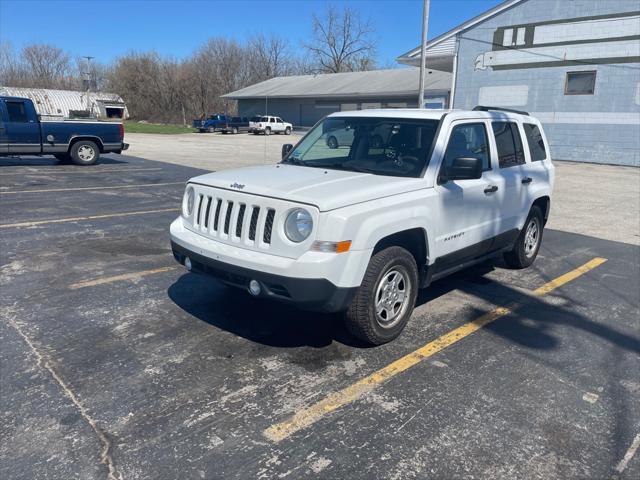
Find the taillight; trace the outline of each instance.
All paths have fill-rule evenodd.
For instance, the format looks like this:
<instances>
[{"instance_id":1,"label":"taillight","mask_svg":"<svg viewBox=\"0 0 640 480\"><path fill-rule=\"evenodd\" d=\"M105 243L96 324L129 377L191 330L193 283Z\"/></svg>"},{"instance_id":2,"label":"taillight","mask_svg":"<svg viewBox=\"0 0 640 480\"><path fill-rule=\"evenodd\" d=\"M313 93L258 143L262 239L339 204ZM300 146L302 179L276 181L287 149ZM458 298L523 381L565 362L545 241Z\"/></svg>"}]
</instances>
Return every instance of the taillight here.
<instances>
[{"instance_id":1,"label":"taillight","mask_svg":"<svg viewBox=\"0 0 640 480\"><path fill-rule=\"evenodd\" d=\"M119 123L119 128L120 138L121 142L124 138L124 127L122 123L120 125Z\"/></svg>"}]
</instances>

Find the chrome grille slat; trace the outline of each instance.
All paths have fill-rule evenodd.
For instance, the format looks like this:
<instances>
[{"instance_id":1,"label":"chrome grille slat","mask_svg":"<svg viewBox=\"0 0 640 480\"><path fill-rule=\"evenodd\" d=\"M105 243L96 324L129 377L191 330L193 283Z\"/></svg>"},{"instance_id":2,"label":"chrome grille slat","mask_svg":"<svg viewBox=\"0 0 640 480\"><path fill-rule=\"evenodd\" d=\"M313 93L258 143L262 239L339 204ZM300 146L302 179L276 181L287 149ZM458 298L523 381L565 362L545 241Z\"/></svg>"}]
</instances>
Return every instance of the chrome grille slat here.
<instances>
[{"instance_id":1,"label":"chrome grille slat","mask_svg":"<svg viewBox=\"0 0 640 480\"><path fill-rule=\"evenodd\" d=\"M248 240L249 226L251 217L250 213L252 209L252 206L248 204L244 204L246 205L245 211L243 217L243 222L241 227L242 231L241 239L245 243L250 243Z\"/></svg>"},{"instance_id":2,"label":"chrome grille slat","mask_svg":"<svg viewBox=\"0 0 640 480\"><path fill-rule=\"evenodd\" d=\"M225 219L227 214L227 210L229 205L228 201L223 199L220 214L219 221L217 229L218 236L222 235L223 234Z\"/></svg>"},{"instance_id":3,"label":"chrome grille slat","mask_svg":"<svg viewBox=\"0 0 640 480\"><path fill-rule=\"evenodd\" d=\"M255 242L259 245L263 243L263 236L265 220L267 213L267 208L260 208L257 223L257 227L255 237Z\"/></svg>"},{"instance_id":4,"label":"chrome grille slat","mask_svg":"<svg viewBox=\"0 0 640 480\"><path fill-rule=\"evenodd\" d=\"M193 216L193 223L194 227L198 227L200 223L199 224L200 216L200 211L202 200L203 195L199 194L198 196L197 194L196 204L194 207L195 214Z\"/></svg>"},{"instance_id":5,"label":"chrome grille slat","mask_svg":"<svg viewBox=\"0 0 640 480\"><path fill-rule=\"evenodd\" d=\"M236 226L239 213L241 205L240 202L234 202L233 209L232 207L232 212L229 223L229 230L228 234L230 238L235 239L236 237L235 232L236 234Z\"/></svg>"}]
</instances>

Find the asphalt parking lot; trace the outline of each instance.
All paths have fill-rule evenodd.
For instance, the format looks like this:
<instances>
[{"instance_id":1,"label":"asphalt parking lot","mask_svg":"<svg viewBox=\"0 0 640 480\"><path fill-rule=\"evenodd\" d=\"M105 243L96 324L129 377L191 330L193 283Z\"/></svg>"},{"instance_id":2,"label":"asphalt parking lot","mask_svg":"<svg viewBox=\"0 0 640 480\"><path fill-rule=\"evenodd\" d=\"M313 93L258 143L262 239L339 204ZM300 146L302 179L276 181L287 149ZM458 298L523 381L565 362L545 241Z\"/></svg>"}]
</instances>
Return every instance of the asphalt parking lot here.
<instances>
[{"instance_id":1,"label":"asphalt parking lot","mask_svg":"<svg viewBox=\"0 0 640 480\"><path fill-rule=\"evenodd\" d=\"M640 406L640 248L636 245L548 229L536 264L524 271L507 270L499 261L483 264L435 283L421 294L411 322L399 339L383 347L365 348L344 332L338 317L302 312L285 306L262 302L183 269L174 262L169 246L168 225L177 214L185 181L202 170L127 156L109 156L92 168L56 164L54 159L10 159L0 163L2 320L0 324L1 370L0 478L220 479L239 478L390 478L527 478L640 478Z\"/></svg>"}]
</instances>

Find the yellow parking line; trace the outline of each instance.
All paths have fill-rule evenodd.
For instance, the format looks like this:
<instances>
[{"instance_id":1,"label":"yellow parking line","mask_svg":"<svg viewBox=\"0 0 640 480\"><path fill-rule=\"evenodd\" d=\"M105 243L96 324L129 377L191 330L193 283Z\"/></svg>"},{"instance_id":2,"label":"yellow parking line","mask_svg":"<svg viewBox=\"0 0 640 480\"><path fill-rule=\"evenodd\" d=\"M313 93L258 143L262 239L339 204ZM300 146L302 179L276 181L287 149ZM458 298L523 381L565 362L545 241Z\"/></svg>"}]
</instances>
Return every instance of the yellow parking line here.
<instances>
[{"instance_id":1,"label":"yellow parking line","mask_svg":"<svg viewBox=\"0 0 640 480\"><path fill-rule=\"evenodd\" d=\"M185 184L185 182L170 182L166 183L139 184L131 185L106 186L86 187L63 188L55 189L35 189L12 191L0 191L0 195L4 195L24 193L39 193L62 192L97 190L122 189L131 188L139 188L146 187Z\"/></svg>"},{"instance_id":2,"label":"yellow parking line","mask_svg":"<svg viewBox=\"0 0 640 480\"><path fill-rule=\"evenodd\" d=\"M57 171L49 170L39 171L29 170L18 172L7 172L0 173L0 176L23 175L28 176L43 175L66 174L89 174L119 172L157 171L163 169L159 167L153 168L142 168L104 169L92 169L94 168L77 170L55 170Z\"/></svg>"},{"instance_id":3,"label":"yellow parking line","mask_svg":"<svg viewBox=\"0 0 640 480\"><path fill-rule=\"evenodd\" d=\"M87 216L77 217L72 217L26 222L7 224L0 224L0 228L11 228L30 227L48 224L71 222L80 221L99 219L133 216L147 214L177 211L180 209L172 208L168 208L166 209L161 209L141 211L127 212Z\"/></svg>"},{"instance_id":4,"label":"yellow parking line","mask_svg":"<svg viewBox=\"0 0 640 480\"><path fill-rule=\"evenodd\" d=\"M324 416L356 400L391 378L461 340L486 325L512 312L523 304L515 303L505 307L499 307L470 322L463 325L434 340L355 383L337 392L330 394L322 400L297 412L287 421L272 425L263 432L268 439L277 442L281 441L294 433L311 425ZM545 284L532 293L537 296L542 296L580 276L607 261L603 258L595 258L583 265Z\"/></svg>"},{"instance_id":5,"label":"yellow parking line","mask_svg":"<svg viewBox=\"0 0 640 480\"><path fill-rule=\"evenodd\" d=\"M173 266L169 267L163 267L147 270L107 277L103 277L90 280L85 280L69 285L69 289L76 289L94 286L121 281L132 280L137 280L143 277L159 273L175 270L178 267Z\"/></svg>"}]
</instances>

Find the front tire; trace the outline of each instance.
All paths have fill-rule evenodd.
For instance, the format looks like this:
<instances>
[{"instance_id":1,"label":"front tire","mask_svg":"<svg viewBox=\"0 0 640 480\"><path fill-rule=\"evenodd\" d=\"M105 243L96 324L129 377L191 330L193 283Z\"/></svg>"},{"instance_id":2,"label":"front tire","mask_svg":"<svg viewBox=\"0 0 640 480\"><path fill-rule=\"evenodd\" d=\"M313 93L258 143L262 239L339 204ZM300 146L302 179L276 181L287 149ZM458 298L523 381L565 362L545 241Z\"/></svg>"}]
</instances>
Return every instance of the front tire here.
<instances>
[{"instance_id":1,"label":"front tire","mask_svg":"<svg viewBox=\"0 0 640 480\"><path fill-rule=\"evenodd\" d=\"M371 259L359 290L345 314L345 324L350 333L359 339L369 344L376 345L384 344L398 337L406 325L413 311L418 291L418 270L414 257L404 248L393 246L385 249L375 254Z\"/></svg>"},{"instance_id":2,"label":"front tire","mask_svg":"<svg viewBox=\"0 0 640 480\"><path fill-rule=\"evenodd\" d=\"M99 148L94 142L87 140L80 140L73 145L70 152L71 161L75 164L85 166L94 164L98 161L100 154Z\"/></svg>"},{"instance_id":3,"label":"front tire","mask_svg":"<svg viewBox=\"0 0 640 480\"><path fill-rule=\"evenodd\" d=\"M267 127L264 132L264 134L268 136L269 135L271 134L271 130L270 127Z\"/></svg>"},{"instance_id":4,"label":"front tire","mask_svg":"<svg viewBox=\"0 0 640 480\"><path fill-rule=\"evenodd\" d=\"M544 224L542 210L537 206L532 206L523 228L518 237L512 250L503 255L505 261L508 266L515 269L522 269L528 267L535 261L542 241L543 229Z\"/></svg>"},{"instance_id":5,"label":"front tire","mask_svg":"<svg viewBox=\"0 0 640 480\"><path fill-rule=\"evenodd\" d=\"M290 127L286 127L285 131L285 135L290 135L291 133L291 129Z\"/></svg>"},{"instance_id":6,"label":"front tire","mask_svg":"<svg viewBox=\"0 0 640 480\"><path fill-rule=\"evenodd\" d=\"M337 140L335 136L330 136L327 140L327 145L330 149L334 149L338 148L339 145Z\"/></svg>"}]
</instances>

